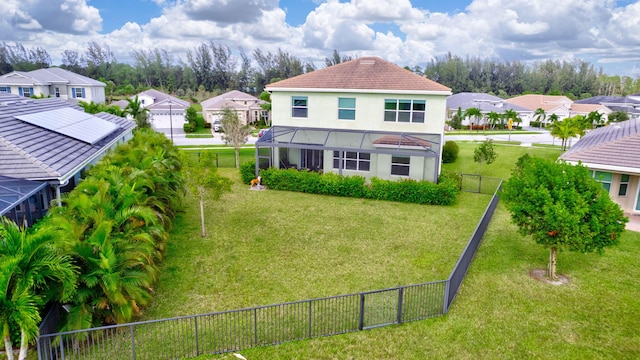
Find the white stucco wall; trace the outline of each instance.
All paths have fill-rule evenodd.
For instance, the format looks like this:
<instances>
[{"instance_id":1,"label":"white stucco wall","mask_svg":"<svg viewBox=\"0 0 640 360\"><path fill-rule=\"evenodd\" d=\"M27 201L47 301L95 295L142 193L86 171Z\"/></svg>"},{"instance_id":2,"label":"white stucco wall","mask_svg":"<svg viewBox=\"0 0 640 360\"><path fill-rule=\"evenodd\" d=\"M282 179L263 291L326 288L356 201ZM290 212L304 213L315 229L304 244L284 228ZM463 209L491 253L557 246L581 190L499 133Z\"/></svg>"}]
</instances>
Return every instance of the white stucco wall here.
<instances>
[{"instance_id":1,"label":"white stucco wall","mask_svg":"<svg viewBox=\"0 0 640 360\"><path fill-rule=\"evenodd\" d=\"M443 132L446 114L446 95L405 94L395 93L346 93L290 92L273 91L271 96L272 102L272 125L277 126L315 127L322 128L351 129L402 132L434 133L439 134ZM385 99L426 100L425 123L400 123L384 121ZM355 120L338 120L338 101L339 97L356 98L356 111ZM308 96L308 118L293 118L291 110L292 96Z\"/></svg>"}]
</instances>

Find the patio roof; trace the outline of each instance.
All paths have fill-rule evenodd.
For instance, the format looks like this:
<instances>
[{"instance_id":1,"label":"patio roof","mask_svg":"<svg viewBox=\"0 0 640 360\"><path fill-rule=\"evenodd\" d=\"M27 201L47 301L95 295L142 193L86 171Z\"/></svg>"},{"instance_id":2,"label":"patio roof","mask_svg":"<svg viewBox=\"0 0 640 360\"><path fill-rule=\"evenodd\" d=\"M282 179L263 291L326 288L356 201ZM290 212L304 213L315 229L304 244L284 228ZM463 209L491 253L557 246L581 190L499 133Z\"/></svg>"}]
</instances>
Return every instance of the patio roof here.
<instances>
[{"instance_id":1,"label":"patio roof","mask_svg":"<svg viewBox=\"0 0 640 360\"><path fill-rule=\"evenodd\" d=\"M408 155L413 155L427 157L438 157L440 150L441 134L435 134L418 133L339 129L289 127L287 126L274 126L266 132L256 143L256 147L278 147L344 151L351 151L393 154L402 153Z\"/></svg>"},{"instance_id":2,"label":"patio roof","mask_svg":"<svg viewBox=\"0 0 640 360\"><path fill-rule=\"evenodd\" d=\"M0 215L4 215L48 185L46 182L42 182L19 179L4 176L0 176Z\"/></svg>"}]
</instances>

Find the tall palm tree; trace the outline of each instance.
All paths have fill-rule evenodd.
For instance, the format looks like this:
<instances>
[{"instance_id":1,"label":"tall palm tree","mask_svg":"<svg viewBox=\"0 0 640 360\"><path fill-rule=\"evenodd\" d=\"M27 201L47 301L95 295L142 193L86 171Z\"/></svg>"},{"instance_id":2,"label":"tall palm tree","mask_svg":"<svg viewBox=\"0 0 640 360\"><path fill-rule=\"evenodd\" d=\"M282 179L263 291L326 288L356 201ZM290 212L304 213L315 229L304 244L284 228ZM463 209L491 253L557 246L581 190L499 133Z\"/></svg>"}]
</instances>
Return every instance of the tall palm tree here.
<instances>
[{"instance_id":1,"label":"tall palm tree","mask_svg":"<svg viewBox=\"0 0 640 360\"><path fill-rule=\"evenodd\" d=\"M513 123L519 124L521 121L521 120L518 115L518 114L515 110L511 109L506 109L503 116L504 116L505 119L511 119Z\"/></svg>"},{"instance_id":2,"label":"tall palm tree","mask_svg":"<svg viewBox=\"0 0 640 360\"><path fill-rule=\"evenodd\" d=\"M546 118L546 114L544 109L540 108L537 108L534 113L534 117L538 123L539 124L539 128L542 128L544 122Z\"/></svg>"},{"instance_id":3,"label":"tall palm tree","mask_svg":"<svg viewBox=\"0 0 640 360\"><path fill-rule=\"evenodd\" d=\"M601 127L604 123L603 114L597 111L592 111L587 115L587 119L588 119L591 125L591 128L596 128Z\"/></svg>"},{"instance_id":4,"label":"tall palm tree","mask_svg":"<svg viewBox=\"0 0 640 360\"><path fill-rule=\"evenodd\" d=\"M567 118L561 121L555 121L552 125L551 131L551 135L555 138L556 137L562 140L562 150L567 150L568 141L573 137L584 134L584 130L580 124L578 118Z\"/></svg>"},{"instance_id":5,"label":"tall palm tree","mask_svg":"<svg viewBox=\"0 0 640 360\"><path fill-rule=\"evenodd\" d=\"M13 360L12 342L10 334L12 323L19 327L21 337L19 359L26 359L28 345L38 334L38 326L41 320L40 313L41 308L48 300L56 300L65 301L69 300L75 291L76 275L77 268L73 265L69 256L62 253L57 243L58 239L54 231L45 227L41 227L36 230L20 227L11 221L3 217L0 221L0 317L5 348L8 360Z\"/></svg>"},{"instance_id":6,"label":"tall palm tree","mask_svg":"<svg viewBox=\"0 0 640 360\"><path fill-rule=\"evenodd\" d=\"M471 107L472 108L467 108L464 113L464 117L468 118L470 121L470 130L472 131L473 129L474 119L476 124L479 124L479 120L482 116L482 112L479 108Z\"/></svg>"}]
</instances>

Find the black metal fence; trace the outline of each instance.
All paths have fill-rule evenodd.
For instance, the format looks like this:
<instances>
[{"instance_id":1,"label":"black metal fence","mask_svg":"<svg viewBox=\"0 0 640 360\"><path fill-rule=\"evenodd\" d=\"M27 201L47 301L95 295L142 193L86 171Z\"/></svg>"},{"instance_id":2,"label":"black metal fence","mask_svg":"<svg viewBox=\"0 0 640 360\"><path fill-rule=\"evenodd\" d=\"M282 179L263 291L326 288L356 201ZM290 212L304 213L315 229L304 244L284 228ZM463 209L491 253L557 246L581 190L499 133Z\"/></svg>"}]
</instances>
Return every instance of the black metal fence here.
<instances>
[{"instance_id":1,"label":"black metal fence","mask_svg":"<svg viewBox=\"0 0 640 360\"><path fill-rule=\"evenodd\" d=\"M449 278L445 280L373 291L206 314L140 322L60 333L48 333L43 327L37 342L38 359L171 359L228 352L256 346L277 344L290 341L352 332L444 315L448 310L457 293L492 217L498 201L497 190L500 186L499 182L493 191L494 195Z\"/></svg>"},{"instance_id":2,"label":"black metal fence","mask_svg":"<svg viewBox=\"0 0 640 360\"><path fill-rule=\"evenodd\" d=\"M491 195L495 192L499 185L502 181L502 179L498 178L484 176L476 174L472 174L460 173L461 180L460 181L460 190L467 192L479 193Z\"/></svg>"}]
</instances>

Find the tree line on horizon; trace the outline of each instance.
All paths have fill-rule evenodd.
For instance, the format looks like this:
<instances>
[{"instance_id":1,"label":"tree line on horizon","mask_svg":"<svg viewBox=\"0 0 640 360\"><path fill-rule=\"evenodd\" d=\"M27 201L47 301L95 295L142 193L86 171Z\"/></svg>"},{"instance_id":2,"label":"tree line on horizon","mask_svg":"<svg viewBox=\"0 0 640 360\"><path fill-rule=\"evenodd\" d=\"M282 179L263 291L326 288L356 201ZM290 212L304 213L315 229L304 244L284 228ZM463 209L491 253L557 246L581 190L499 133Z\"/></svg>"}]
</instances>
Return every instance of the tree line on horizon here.
<instances>
[{"instance_id":1,"label":"tree line on horizon","mask_svg":"<svg viewBox=\"0 0 640 360\"><path fill-rule=\"evenodd\" d=\"M119 62L108 46L91 40L83 52L68 50L62 51L60 67L106 83L105 93L109 99L115 96L131 95L146 89L154 88L189 99L198 100L197 92L222 93L233 89L259 95L267 84L316 70L316 64L301 59L281 49L274 53L255 49L249 54L240 46L235 52L228 46L209 41L203 43L187 52L186 59L179 58L164 48L152 48L131 51L132 64ZM466 92L479 92L488 93L504 98L530 93L567 96L573 99L602 95L613 95L624 96L640 91L640 79L627 76L608 76L602 69L582 60L545 60L528 64L521 61L501 61L468 56L464 58L450 53L426 62L425 67L415 66L405 68L451 88L453 93ZM0 45L0 75L15 71L29 71L53 66L50 55L44 48L37 46L28 48L19 43L10 44L3 41ZM326 67L353 59L351 56L342 56L335 49L332 54L324 59Z\"/></svg>"}]
</instances>

